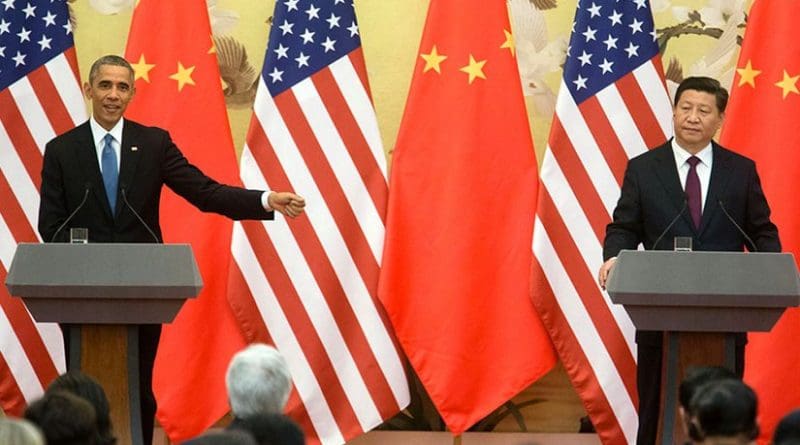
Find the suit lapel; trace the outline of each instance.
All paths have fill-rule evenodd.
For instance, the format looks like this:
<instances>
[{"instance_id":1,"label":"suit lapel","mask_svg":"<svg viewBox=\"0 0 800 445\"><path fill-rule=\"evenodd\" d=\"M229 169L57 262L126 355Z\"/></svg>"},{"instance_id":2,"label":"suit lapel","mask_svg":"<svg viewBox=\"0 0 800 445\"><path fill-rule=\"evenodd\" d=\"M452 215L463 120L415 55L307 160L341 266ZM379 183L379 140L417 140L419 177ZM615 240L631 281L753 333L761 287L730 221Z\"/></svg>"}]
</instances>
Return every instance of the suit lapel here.
<instances>
[{"instance_id":1,"label":"suit lapel","mask_svg":"<svg viewBox=\"0 0 800 445\"><path fill-rule=\"evenodd\" d=\"M129 190L133 180L140 156L139 137L139 127L130 121L126 120L123 127L123 134L121 144L121 157L119 181L119 188L126 188L126 198L129 194ZM121 199L118 199L117 212L119 212L122 206L118 204L126 205Z\"/></svg>"},{"instance_id":2,"label":"suit lapel","mask_svg":"<svg viewBox=\"0 0 800 445\"><path fill-rule=\"evenodd\" d=\"M730 154L724 150L717 144L712 142L713 157L712 168L707 196L706 198L699 232L699 236L702 236L717 211L719 205L717 204L732 175L730 160Z\"/></svg>"},{"instance_id":3,"label":"suit lapel","mask_svg":"<svg viewBox=\"0 0 800 445\"><path fill-rule=\"evenodd\" d=\"M89 122L87 120L81 127L78 139L78 143L75 148L76 156L79 160L84 172L84 176L89 184L91 184L91 193L94 199L99 201L107 217L111 219L111 212L109 203L105 194L105 190L101 172L97 157L96 147Z\"/></svg>"},{"instance_id":4,"label":"suit lapel","mask_svg":"<svg viewBox=\"0 0 800 445\"><path fill-rule=\"evenodd\" d=\"M675 214L682 211L682 217L689 227L695 228L689 213L684 207L686 200L685 193L681 184L670 140L666 144L654 150L658 150L655 154L656 169L654 169L659 180L665 189L674 207Z\"/></svg>"}]
</instances>

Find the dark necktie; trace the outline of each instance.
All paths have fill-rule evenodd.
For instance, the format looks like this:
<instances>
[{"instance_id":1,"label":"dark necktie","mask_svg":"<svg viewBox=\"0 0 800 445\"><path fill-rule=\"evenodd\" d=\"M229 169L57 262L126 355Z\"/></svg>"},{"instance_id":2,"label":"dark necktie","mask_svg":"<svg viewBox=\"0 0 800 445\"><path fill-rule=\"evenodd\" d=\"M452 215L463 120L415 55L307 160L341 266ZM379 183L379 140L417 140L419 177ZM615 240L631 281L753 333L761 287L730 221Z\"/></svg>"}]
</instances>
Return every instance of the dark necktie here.
<instances>
[{"instance_id":1,"label":"dark necktie","mask_svg":"<svg viewBox=\"0 0 800 445\"><path fill-rule=\"evenodd\" d=\"M701 222L702 212L701 189L699 178L697 174L696 167L701 160L695 156L691 156L687 161L690 166L685 185L685 191L689 210L696 229L699 229Z\"/></svg>"},{"instance_id":2,"label":"dark necktie","mask_svg":"<svg viewBox=\"0 0 800 445\"><path fill-rule=\"evenodd\" d=\"M117 155L113 148L112 143L114 139L111 134L107 134L104 138L104 144L101 156L101 164L104 186L108 199L112 213L112 215L115 211L118 181L118 176Z\"/></svg>"}]
</instances>

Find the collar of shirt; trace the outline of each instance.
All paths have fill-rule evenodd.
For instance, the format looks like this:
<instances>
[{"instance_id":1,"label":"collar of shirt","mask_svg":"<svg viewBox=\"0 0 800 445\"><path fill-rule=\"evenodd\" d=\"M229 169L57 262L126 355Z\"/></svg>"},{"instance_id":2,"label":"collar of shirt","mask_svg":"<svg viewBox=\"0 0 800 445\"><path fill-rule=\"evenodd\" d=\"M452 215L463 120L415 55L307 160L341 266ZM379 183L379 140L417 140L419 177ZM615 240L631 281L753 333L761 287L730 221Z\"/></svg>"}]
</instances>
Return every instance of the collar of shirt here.
<instances>
[{"instance_id":1,"label":"collar of shirt","mask_svg":"<svg viewBox=\"0 0 800 445\"><path fill-rule=\"evenodd\" d=\"M114 139L112 146L116 154L117 164L117 169L119 172L121 159L121 142L124 123L124 119L120 119L110 131L105 130L92 116L89 121L97 156L98 164L102 170L102 151L104 147L104 139L106 134L111 134Z\"/></svg>"},{"instance_id":2,"label":"collar of shirt","mask_svg":"<svg viewBox=\"0 0 800 445\"><path fill-rule=\"evenodd\" d=\"M701 196L702 208L704 209L709 187L713 160L713 151L712 144L710 143L693 156L700 158L700 163L697 164L696 170L701 187ZM678 173L681 186L684 189L690 166L687 160L693 155L678 145L673 137L671 144Z\"/></svg>"}]
</instances>

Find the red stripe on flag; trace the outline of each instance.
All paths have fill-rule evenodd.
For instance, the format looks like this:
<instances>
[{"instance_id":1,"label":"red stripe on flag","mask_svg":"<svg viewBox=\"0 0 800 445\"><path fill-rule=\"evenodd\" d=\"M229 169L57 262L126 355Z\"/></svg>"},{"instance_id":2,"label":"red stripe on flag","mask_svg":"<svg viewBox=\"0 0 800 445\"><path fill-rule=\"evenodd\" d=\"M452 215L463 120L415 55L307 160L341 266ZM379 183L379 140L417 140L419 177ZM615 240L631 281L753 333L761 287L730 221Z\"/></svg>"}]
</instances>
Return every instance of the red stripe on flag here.
<instances>
[{"instance_id":1,"label":"red stripe on flag","mask_svg":"<svg viewBox=\"0 0 800 445\"><path fill-rule=\"evenodd\" d=\"M0 207L0 212L16 242L37 242L38 238L30 224L10 186L4 173L0 170L0 200L3 204Z\"/></svg>"},{"instance_id":2,"label":"red stripe on flag","mask_svg":"<svg viewBox=\"0 0 800 445\"><path fill-rule=\"evenodd\" d=\"M287 404L287 409L286 413L300 425L301 429L305 432L306 437L306 445L320 444L320 441L310 417L295 388L294 387L290 394Z\"/></svg>"},{"instance_id":3,"label":"red stripe on flag","mask_svg":"<svg viewBox=\"0 0 800 445\"><path fill-rule=\"evenodd\" d=\"M382 417L386 418L392 415L398 408L385 375L381 372L371 372L380 367L323 247L308 218L300 218L289 226L304 255L348 348ZM320 190L339 195L333 200L325 198L338 225L347 244L348 232L356 232L363 240L363 235L346 201L339 185L321 154L315 155L307 152L309 148L319 150L317 143L293 95L288 91L276 98L276 103L284 116L285 121L294 123L289 127L298 147L305 147L300 151ZM284 172L271 166L280 166L279 161L259 124L253 120L249 142L254 158L271 186L286 190L290 189L289 181ZM353 218L345 224L339 222L342 217ZM348 225L356 228L347 230ZM262 148L257 151L253 147Z\"/></svg>"},{"instance_id":4,"label":"red stripe on flag","mask_svg":"<svg viewBox=\"0 0 800 445\"><path fill-rule=\"evenodd\" d=\"M653 110L642 91L640 85L632 72L620 78L616 83L617 88L628 110L648 148L652 148L665 143L666 137Z\"/></svg>"},{"instance_id":5,"label":"red stripe on flag","mask_svg":"<svg viewBox=\"0 0 800 445\"><path fill-rule=\"evenodd\" d=\"M58 376L58 372L31 317L21 300L11 297L4 288L0 292L0 307L6 313L13 330L16 334L32 366L41 385L45 387ZM5 267L0 267L0 282L5 282L7 273Z\"/></svg>"},{"instance_id":6,"label":"red stripe on flag","mask_svg":"<svg viewBox=\"0 0 800 445\"><path fill-rule=\"evenodd\" d=\"M14 376L3 355L0 350L0 406L3 412L12 416L21 417L27 404Z\"/></svg>"},{"instance_id":7,"label":"red stripe on flag","mask_svg":"<svg viewBox=\"0 0 800 445\"><path fill-rule=\"evenodd\" d=\"M43 158L13 98L9 89L0 90L0 119L10 138L13 146L21 160L25 168L37 189L39 189L41 181L40 176Z\"/></svg>"},{"instance_id":8,"label":"red stripe on flag","mask_svg":"<svg viewBox=\"0 0 800 445\"><path fill-rule=\"evenodd\" d=\"M604 206L600 197L564 129L558 116L554 115L551 130L550 140L551 152L559 165L567 180L576 198L600 243L605 237L605 227L610 220L610 216Z\"/></svg>"},{"instance_id":9,"label":"red stripe on flag","mask_svg":"<svg viewBox=\"0 0 800 445\"><path fill-rule=\"evenodd\" d=\"M618 185L621 187L628 159L628 157L621 143L597 97L598 96L592 96L579 105L579 109L587 124L598 146L603 148L600 151L617 181Z\"/></svg>"},{"instance_id":10,"label":"red stripe on flag","mask_svg":"<svg viewBox=\"0 0 800 445\"><path fill-rule=\"evenodd\" d=\"M322 390L321 396L325 398L329 406L340 408L332 411L338 426L342 429L359 425L358 420L334 369L334 364L330 359L316 330L285 268L281 263L279 255L260 222L243 221L242 225L260 266L274 291L282 312L291 326L294 335Z\"/></svg>"},{"instance_id":11,"label":"red stripe on flag","mask_svg":"<svg viewBox=\"0 0 800 445\"><path fill-rule=\"evenodd\" d=\"M579 249L551 199L549 191L540 194L539 201L540 217L544 226L546 226L551 239L558 240L553 246L582 303L590 317L616 368L621 375L629 396L633 400L637 399L636 377L636 364L635 359L627 345L625 338L596 284L593 271L589 270L580 253ZM624 376L632 376L632 379L625 379Z\"/></svg>"},{"instance_id":12,"label":"red stripe on flag","mask_svg":"<svg viewBox=\"0 0 800 445\"><path fill-rule=\"evenodd\" d=\"M48 71L44 65L29 74L28 78L37 97L56 135L59 135L71 129L75 126Z\"/></svg>"},{"instance_id":13,"label":"red stripe on flag","mask_svg":"<svg viewBox=\"0 0 800 445\"><path fill-rule=\"evenodd\" d=\"M361 177L384 224L387 199L387 183L379 165L372 153L366 140L330 70L324 69L312 76L312 80L318 91L327 111L334 123L343 142Z\"/></svg>"},{"instance_id":14,"label":"red stripe on flag","mask_svg":"<svg viewBox=\"0 0 800 445\"><path fill-rule=\"evenodd\" d=\"M534 257L532 264L533 277L532 284L532 294L537 297L533 299L538 309L544 324L550 333L552 341L558 351L560 359L577 393L581 395L584 406L592 421L603 443L619 443L618 440L625 437L620 424L600 384L588 358L581 348L579 343L555 298L554 293L542 269L538 259Z\"/></svg>"}]
</instances>

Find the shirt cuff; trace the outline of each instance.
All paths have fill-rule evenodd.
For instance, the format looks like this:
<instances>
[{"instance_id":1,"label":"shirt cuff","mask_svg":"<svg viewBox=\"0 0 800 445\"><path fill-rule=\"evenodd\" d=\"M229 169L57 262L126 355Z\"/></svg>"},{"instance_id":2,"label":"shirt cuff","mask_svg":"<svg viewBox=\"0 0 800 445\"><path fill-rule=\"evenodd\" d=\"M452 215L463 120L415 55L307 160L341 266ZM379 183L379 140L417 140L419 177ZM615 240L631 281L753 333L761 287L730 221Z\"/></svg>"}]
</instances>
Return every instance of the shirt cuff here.
<instances>
[{"instance_id":1,"label":"shirt cuff","mask_svg":"<svg viewBox=\"0 0 800 445\"><path fill-rule=\"evenodd\" d=\"M261 198L262 207L266 210L269 211L273 211L274 209L270 207L269 203L268 198L271 192L272 191L266 191L262 193Z\"/></svg>"}]
</instances>

